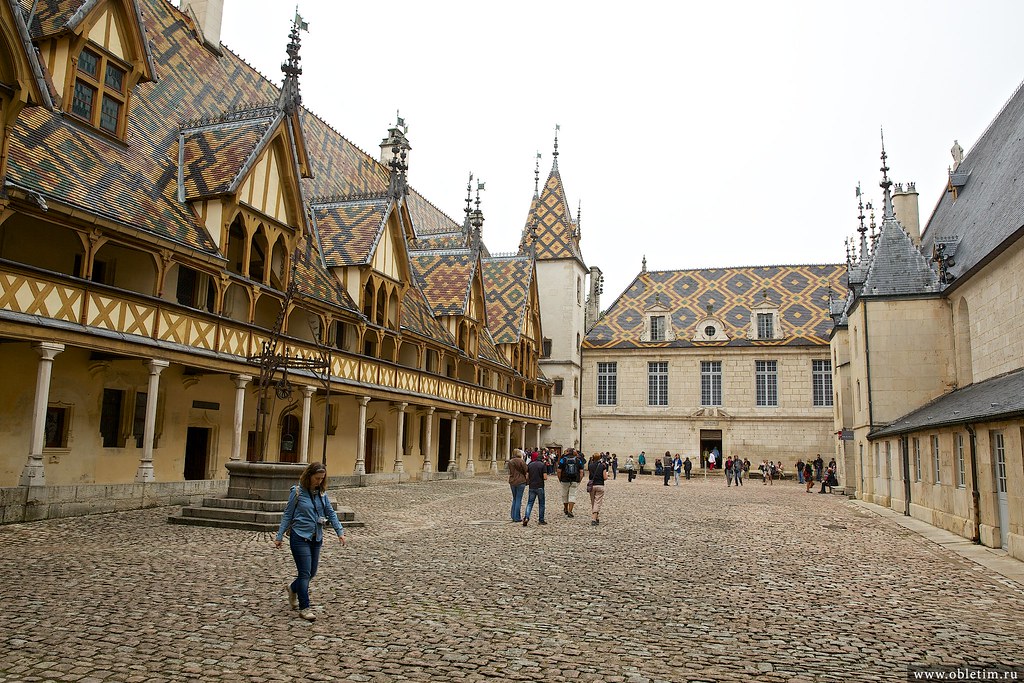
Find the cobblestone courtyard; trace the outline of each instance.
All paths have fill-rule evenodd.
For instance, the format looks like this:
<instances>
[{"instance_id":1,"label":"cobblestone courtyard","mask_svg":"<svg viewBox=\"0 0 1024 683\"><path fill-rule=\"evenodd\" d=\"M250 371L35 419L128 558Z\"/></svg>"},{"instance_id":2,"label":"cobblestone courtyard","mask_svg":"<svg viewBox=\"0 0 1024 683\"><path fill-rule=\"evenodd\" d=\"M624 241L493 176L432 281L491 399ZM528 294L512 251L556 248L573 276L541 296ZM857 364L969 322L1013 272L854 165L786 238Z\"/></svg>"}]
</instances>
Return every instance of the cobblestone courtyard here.
<instances>
[{"instance_id":1,"label":"cobblestone courtyard","mask_svg":"<svg viewBox=\"0 0 1024 683\"><path fill-rule=\"evenodd\" d=\"M334 491L369 526L351 531L349 548L328 541L311 596L320 618L310 625L289 610L283 587L294 569L288 550L274 550L268 535L166 524L167 508L0 527L0 681L277 681L304 680L398 681L726 681L903 680L907 664L1021 663L1024 632L1023 588L837 496L808 495L794 482L726 488L722 480L695 480L669 489L650 476L627 485L624 477L609 483L601 525L592 528L583 495L574 520L563 516L555 482L548 483L547 527L508 524L508 485L490 478Z\"/></svg>"}]
</instances>

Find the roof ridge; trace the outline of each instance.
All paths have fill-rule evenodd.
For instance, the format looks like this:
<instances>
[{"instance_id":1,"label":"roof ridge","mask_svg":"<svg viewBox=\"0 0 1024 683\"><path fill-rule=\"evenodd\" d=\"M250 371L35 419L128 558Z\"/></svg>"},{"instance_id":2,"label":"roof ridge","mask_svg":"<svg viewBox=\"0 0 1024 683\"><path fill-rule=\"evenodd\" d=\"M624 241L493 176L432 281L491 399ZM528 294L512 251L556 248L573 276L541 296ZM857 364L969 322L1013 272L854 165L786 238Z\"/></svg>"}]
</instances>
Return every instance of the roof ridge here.
<instances>
[{"instance_id":1,"label":"roof ridge","mask_svg":"<svg viewBox=\"0 0 1024 683\"><path fill-rule=\"evenodd\" d=\"M845 263L797 263L793 264L773 264L751 265L712 267L675 269L663 269L659 270L651 269L642 272L651 273L669 273L692 272L702 272L718 270L736 270L758 268L797 268L804 267L845 266Z\"/></svg>"},{"instance_id":2,"label":"roof ridge","mask_svg":"<svg viewBox=\"0 0 1024 683\"><path fill-rule=\"evenodd\" d=\"M233 123L241 123L266 119L273 119L280 112L275 103L262 104L249 107L234 107L220 114L206 115L187 120L180 123L178 127L179 133L190 132L198 129Z\"/></svg>"},{"instance_id":3,"label":"roof ridge","mask_svg":"<svg viewBox=\"0 0 1024 683\"><path fill-rule=\"evenodd\" d=\"M323 207L361 201L365 201L389 198L386 189L385 191L344 193L331 195L318 195L309 198L308 202L310 206Z\"/></svg>"}]
</instances>

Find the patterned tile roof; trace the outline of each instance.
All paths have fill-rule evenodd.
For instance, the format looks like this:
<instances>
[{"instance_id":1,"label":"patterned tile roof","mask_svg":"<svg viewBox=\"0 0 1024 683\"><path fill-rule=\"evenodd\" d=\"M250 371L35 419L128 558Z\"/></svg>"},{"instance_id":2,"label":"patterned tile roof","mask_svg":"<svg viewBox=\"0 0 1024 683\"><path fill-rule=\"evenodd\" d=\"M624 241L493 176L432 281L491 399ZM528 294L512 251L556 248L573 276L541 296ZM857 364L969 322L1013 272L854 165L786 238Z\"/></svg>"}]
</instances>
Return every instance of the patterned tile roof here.
<instances>
[{"instance_id":1,"label":"patterned tile roof","mask_svg":"<svg viewBox=\"0 0 1024 683\"><path fill-rule=\"evenodd\" d=\"M422 235L418 235L415 241L410 247L416 251L446 250L461 249L468 247L467 236L460 231L455 233L438 233Z\"/></svg>"},{"instance_id":2,"label":"patterned tile roof","mask_svg":"<svg viewBox=\"0 0 1024 683\"><path fill-rule=\"evenodd\" d=\"M386 220L392 201L387 197L379 196L374 198L358 199L327 204L316 204L312 206L314 220L320 237L325 263L330 267L366 264L372 256L372 250L386 224Z\"/></svg>"},{"instance_id":3,"label":"patterned tile roof","mask_svg":"<svg viewBox=\"0 0 1024 683\"><path fill-rule=\"evenodd\" d=\"M528 238L534 219L534 211L536 211L537 228L536 255L537 260L573 258L583 262L579 241L578 231L568 206L564 189L556 163L555 164L537 200L533 202L524 230L523 242L528 243Z\"/></svg>"},{"instance_id":4,"label":"patterned tile roof","mask_svg":"<svg viewBox=\"0 0 1024 683\"><path fill-rule=\"evenodd\" d=\"M493 338L488 330L484 329L479 337L478 348L478 357L483 360L508 368L510 367L508 361L498 352Z\"/></svg>"},{"instance_id":5,"label":"patterned tile roof","mask_svg":"<svg viewBox=\"0 0 1024 683\"><path fill-rule=\"evenodd\" d=\"M276 118L265 116L255 116L254 118L196 129L182 131L179 143L182 147L182 163L179 169L179 183L183 184L184 196L188 201L220 195L228 192L238 178L246 162L273 127Z\"/></svg>"},{"instance_id":6,"label":"patterned tile roof","mask_svg":"<svg viewBox=\"0 0 1024 683\"><path fill-rule=\"evenodd\" d=\"M715 269L641 272L602 317L585 339L584 347L594 349L609 348L782 345L827 345L832 323L828 313L828 286L835 291L846 291L845 264L739 267ZM784 338L778 341L759 341L746 339L752 308L764 300L765 291L769 303L778 306ZM671 311L671 325L677 340L669 342L640 342L646 311L658 301ZM713 316L722 322L730 342L691 343L698 323L706 318L709 304Z\"/></svg>"},{"instance_id":7,"label":"patterned tile roof","mask_svg":"<svg viewBox=\"0 0 1024 683\"><path fill-rule=\"evenodd\" d=\"M298 293L300 297L309 297L350 311L358 314L358 307L338 280L332 276L323 266L319 254L313 247L313 240L306 239L304 247L297 250L295 263Z\"/></svg>"},{"instance_id":8,"label":"patterned tile roof","mask_svg":"<svg viewBox=\"0 0 1024 683\"><path fill-rule=\"evenodd\" d=\"M408 291L403 300L402 311L402 327L412 332L454 348L455 340L439 321L433 317L432 311L421 290L414 285Z\"/></svg>"},{"instance_id":9,"label":"patterned tile roof","mask_svg":"<svg viewBox=\"0 0 1024 683\"><path fill-rule=\"evenodd\" d=\"M436 316L449 315L465 315L471 284L477 261L475 254L467 249L455 250L422 252L411 252L410 259L415 274L426 298Z\"/></svg>"},{"instance_id":10,"label":"patterned tile roof","mask_svg":"<svg viewBox=\"0 0 1024 683\"><path fill-rule=\"evenodd\" d=\"M482 260L482 273L485 289L487 311L488 327L496 344L517 343L521 334L528 302L533 271L532 262L528 257L498 257Z\"/></svg>"},{"instance_id":11,"label":"patterned tile roof","mask_svg":"<svg viewBox=\"0 0 1024 683\"><path fill-rule=\"evenodd\" d=\"M406 201L410 214L414 223L417 236L439 233L449 233L461 229L459 225L416 191L410 191Z\"/></svg>"}]
</instances>

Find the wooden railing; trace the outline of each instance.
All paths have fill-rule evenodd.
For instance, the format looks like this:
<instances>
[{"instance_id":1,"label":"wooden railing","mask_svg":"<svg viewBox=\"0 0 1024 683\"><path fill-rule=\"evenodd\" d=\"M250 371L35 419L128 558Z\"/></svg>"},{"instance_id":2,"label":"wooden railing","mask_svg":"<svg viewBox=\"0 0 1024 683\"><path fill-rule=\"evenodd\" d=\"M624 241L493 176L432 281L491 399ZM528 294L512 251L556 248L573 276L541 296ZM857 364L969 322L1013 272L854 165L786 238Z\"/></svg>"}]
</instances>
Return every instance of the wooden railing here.
<instances>
[{"instance_id":1,"label":"wooden railing","mask_svg":"<svg viewBox=\"0 0 1024 683\"><path fill-rule=\"evenodd\" d=\"M267 330L160 299L0 260L0 309L66 322L233 356L241 362L258 351L269 337ZM332 376L345 381L362 383L385 390L430 396L455 404L543 421L550 420L550 405L384 361L365 357L332 348ZM307 356L320 355L316 345L288 337L287 344L292 352Z\"/></svg>"}]
</instances>

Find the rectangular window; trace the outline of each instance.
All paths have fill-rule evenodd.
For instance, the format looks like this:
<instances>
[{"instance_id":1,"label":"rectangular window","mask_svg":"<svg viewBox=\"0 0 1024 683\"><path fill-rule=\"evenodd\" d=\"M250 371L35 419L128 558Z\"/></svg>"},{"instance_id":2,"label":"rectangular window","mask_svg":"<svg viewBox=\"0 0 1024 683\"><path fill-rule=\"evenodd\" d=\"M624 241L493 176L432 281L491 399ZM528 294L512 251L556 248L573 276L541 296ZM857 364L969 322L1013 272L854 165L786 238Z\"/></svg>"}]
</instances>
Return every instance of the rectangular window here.
<instances>
[{"instance_id":1,"label":"rectangular window","mask_svg":"<svg viewBox=\"0 0 1024 683\"><path fill-rule=\"evenodd\" d=\"M598 362L597 393L597 401L598 405L617 405L617 363L613 362Z\"/></svg>"},{"instance_id":2,"label":"rectangular window","mask_svg":"<svg viewBox=\"0 0 1024 683\"><path fill-rule=\"evenodd\" d=\"M773 313L757 313L757 323L758 339L774 339L773 328Z\"/></svg>"},{"instance_id":3,"label":"rectangular window","mask_svg":"<svg viewBox=\"0 0 1024 683\"><path fill-rule=\"evenodd\" d=\"M419 421L419 450L421 455L427 455L426 435L427 429L427 420L430 419L427 415L421 415Z\"/></svg>"},{"instance_id":4,"label":"rectangular window","mask_svg":"<svg viewBox=\"0 0 1024 683\"><path fill-rule=\"evenodd\" d=\"M651 329L650 337L651 341L665 341L665 320L664 316L651 316L650 321L650 331Z\"/></svg>"},{"instance_id":5,"label":"rectangular window","mask_svg":"<svg viewBox=\"0 0 1024 683\"><path fill-rule=\"evenodd\" d=\"M891 442L887 441L885 443L886 474L886 478L890 480L892 479L892 469L891 446Z\"/></svg>"},{"instance_id":6,"label":"rectangular window","mask_svg":"<svg viewBox=\"0 0 1024 683\"><path fill-rule=\"evenodd\" d=\"M649 362L649 398L648 403L652 406L668 406L668 365L667 361L660 361L658 362Z\"/></svg>"},{"instance_id":7,"label":"rectangular window","mask_svg":"<svg viewBox=\"0 0 1024 683\"><path fill-rule=\"evenodd\" d=\"M778 384L777 361L755 361L756 395L757 406L778 406Z\"/></svg>"},{"instance_id":8,"label":"rectangular window","mask_svg":"<svg viewBox=\"0 0 1024 683\"><path fill-rule=\"evenodd\" d=\"M105 85L118 92L123 92L123 84L125 75L124 71L111 64L108 63L106 68L105 81Z\"/></svg>"},{"instance_id":9,"label":"rectangular window","mask_svg":"<svg viewBox=\"0 0 1024 683\"><path fill-rule=\"evenodd\" d=\"M70 411L67 407L48 406L46 411L45 434L44 448L67 448L68 442L68 434L70 418Z\"/></svg>"},{"instance_id":10,"label":"rectangular window","mask_svg":"<svg viewBox=\"0 0 1024 683\"><path fill-rule=\"evenodd\" d=\"M921 446L920 439L915 437L913 440L914 456L914 481L921 482L921 471L922 467L921 462Z\"/></svg>"},{"instance_id":11,"label":"rectangular window","mask_svg":"<svg viewBox=\"0 0 1024 683\"><path fill-rule=\"evenodd\" d=\"M103 97L99 123L101 128L111 133L116 134L120 115L121 103L111 97L105 96Z\"/></svg>"},{"instance_id":12,"label":"rectangular window","mask_svg":"<svg viewBox=\"0 0 1024 683\"><path fill-rule=\"evenodd\" d=\"M997 493L1006 494L1008 490L1007 485L1007 477L1006 456L1004 440L1002 432L996 431L990 432L991 445L996 478Z\"/></svg>"},{"instance_id":13,"label":"rectangular window","mask_svg":"<svg viewBox=\"0 0 1024 683\"><path fill-rule=\"evenodd\" d=\"M542 342L542 357L547 358L551 357L552 347L552 340L548 338L544 338Z\"/></svg>"},{"instance_id":14,"label":"rectangular window","mask_svg":"<svg viewBox=\"0 0 1024 683\"><path fill-rule=\"evenodd\" d=\"M563 392L563 379L559 378L554 380L554 394L557 396L561 396Z\"/></svg>"},{"instance_id":15,"label":"rectangular window","mask_svg":"<svg viewBox=\"0 0 1024 683\"><path fill-rule=\"evenodd\" d=\"M722 376L721 361L701 361L701 406L718 406L722 405Z\"/></svg>"},{"instance_id":16,"label":"rectangular window","mask_svg":"<svg viewBox=\"0 0 1024 683\"><path fill-rule=\"evenodd\" d=\"M124 391L115 389L103 389L103 396L100 421L100 429L103 447L108 448L123 447L123 442L120 438L120 430L124 405Z\"/></svg>"},{"instance_id":17,"label":"rectangular window","mask_svg":"<svg viewBox=\"0 0 1024 683\"><path fill-rule=\"evenodd\" d=\"M966 475L964 445L964 438L962 433L956 433L956 453L957 475L957 486L960 488L966 488Z\"/></svg>"},{"instance_id":18,"label":"rectangular window","mask_svg":"<svg viewBox=\"0 0 1024 683\"><path fill-rule=\"evenodd\" d=\"M813 405L816 407L833 407L832 364L830 360L812 360L812 381Z\"/></svg>"},{"instance_id":19,"label":"rectangular window","mask_svg":"<svg viewBox=\"0 0 1024 683\"><path fill-rule=\"evenodd\" d=\"M76 81L72 103L72 113L85 119L91 120L94 105L97 93L96 89L80 81Z\"/></svg>"},{"instance_id":20,"label":"rectangular window","mask_svg":"<svg viewBox=\"0 0 1024 683\"><path fill-rule=\"evenodd\" d=\"M146 415L147 396L146 392L139 392L135 393L135 400L133 417L132 422L132 434L137 448L143 448L144 444L145 414Z\"/></svg>"},{"instance_id":21,"label":"rectangular window","mask_svg":"<svg viewBox=\"0 0 1024 683\"><path fill-rule=\"evenodd\" d=\"M881 445L879 442L875 442L874 447L874 476L877 477L881 475Z\"/></svg>"},{"instance_id":22,"label":"rectangular window","mask_svg":"<svg viewBox=\"0 0 1024 683\"><path fill-rule=\"evenodd\" d=\"M931 442L933 463L934 481L937 484L941 482L941 466L939 447L939 437L933 434L930 438Z\"/></svg>"}]
</instances>

